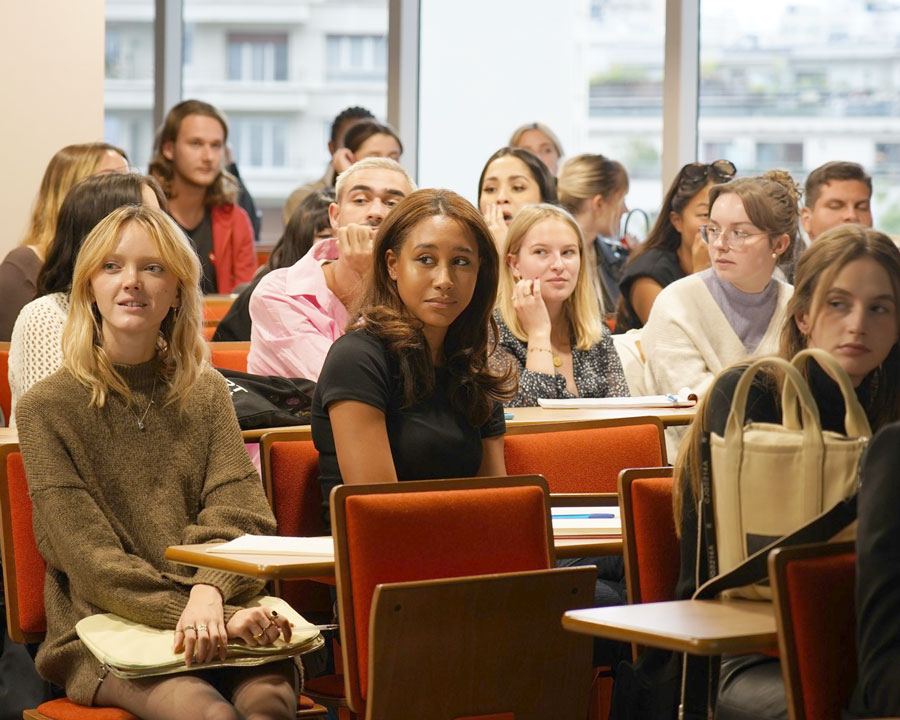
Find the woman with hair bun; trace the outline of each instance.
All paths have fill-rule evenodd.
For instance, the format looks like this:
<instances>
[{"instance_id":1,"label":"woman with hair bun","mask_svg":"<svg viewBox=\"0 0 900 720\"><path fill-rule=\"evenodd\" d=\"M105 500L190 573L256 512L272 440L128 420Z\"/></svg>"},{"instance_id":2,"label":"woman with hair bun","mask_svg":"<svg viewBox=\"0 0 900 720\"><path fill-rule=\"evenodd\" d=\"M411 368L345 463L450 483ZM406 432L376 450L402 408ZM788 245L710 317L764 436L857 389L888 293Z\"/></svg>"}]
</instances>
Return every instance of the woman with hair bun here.
<instances>
[{"instance_id":1,"label":"woman with hair bun","mask_svg":"<svg viewBox=\"0 0 900 720\"><path fill-rule=\"evenodd\" d=\"M646 362L645 381L650 392L668 394L687 387L701 396L723 368L753 356L770 354L777 350L779 334L793 287L773 277L777 265L789 252L798 235L799 211L799 191L789 174L783 171L770 171L759 177L743 178L714 186L710 191L710 221L701 228L702 239L708 245L712 267L674 282L661 291L642 331L641 342Z\"/></svg>"}]
</instances>

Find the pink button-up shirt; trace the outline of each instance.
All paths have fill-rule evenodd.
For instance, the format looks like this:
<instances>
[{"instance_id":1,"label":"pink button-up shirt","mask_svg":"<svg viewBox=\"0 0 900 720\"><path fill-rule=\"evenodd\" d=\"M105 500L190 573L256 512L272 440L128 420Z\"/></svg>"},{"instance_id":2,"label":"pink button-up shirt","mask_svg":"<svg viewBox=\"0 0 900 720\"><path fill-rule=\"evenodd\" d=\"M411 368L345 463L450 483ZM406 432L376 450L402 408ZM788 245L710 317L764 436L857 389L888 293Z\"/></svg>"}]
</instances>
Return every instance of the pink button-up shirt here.
<instances>
[{"instance_id":1,"label":"pink button-up shirt","mask_svg":"<svg viewBox=\"0 0 900 720\"><path fill-rule=\"evenodd\" d=\"M249 306L252 321L251 342L247 365L249 373L318 380L327 353L333 342L343 334L348 320L347 310L337 297L328 289L322 267L325 262L338 259L338 242L335 238L318 242L303 258L290 267L272 271L262 279L252 294Z\"/></svg>"}]
</instances>

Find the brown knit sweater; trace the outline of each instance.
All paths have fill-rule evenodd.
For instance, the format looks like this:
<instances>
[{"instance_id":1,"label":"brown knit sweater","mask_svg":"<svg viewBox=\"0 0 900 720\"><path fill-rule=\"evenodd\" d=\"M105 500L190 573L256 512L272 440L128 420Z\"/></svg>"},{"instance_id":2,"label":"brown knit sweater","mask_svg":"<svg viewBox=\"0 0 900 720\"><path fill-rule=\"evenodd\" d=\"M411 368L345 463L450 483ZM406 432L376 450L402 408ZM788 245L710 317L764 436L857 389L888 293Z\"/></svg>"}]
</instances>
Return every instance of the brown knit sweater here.
<instances>
[{"instance_id":1,"label":"brown knit sweater","mask_svg":"<svg viewBox=\"0 0 900 720\"><path fill-rule=\"evenodd\" d=\"M23 397L17 408L19 438L34 508L34 526L38 547L47 564L44 594L48 632L35 661L42 676L63 687L74 702L91 705L102 675L100 665L77 638L74 627L79 618L108 611L150 626L173 629L185 606L192 584L206 583L218 587L226 601L226 622L238 608L234 606L258 593L263 583L224 572L192 568L166 561L163 553L168 545L230 540L244 533L271 534L276 528L260 480L245 450L226 384L216 370L205 368L183 412L161 403L167 387L157 380L153 403L140 430L136 421L147 408L156 370L156 361L134 366L115 366L135 393L135 403L130 410L119 395L111 394L104 408L89 405L90 393L65 368L33 386Z\"/></svg>"}]
</instances>

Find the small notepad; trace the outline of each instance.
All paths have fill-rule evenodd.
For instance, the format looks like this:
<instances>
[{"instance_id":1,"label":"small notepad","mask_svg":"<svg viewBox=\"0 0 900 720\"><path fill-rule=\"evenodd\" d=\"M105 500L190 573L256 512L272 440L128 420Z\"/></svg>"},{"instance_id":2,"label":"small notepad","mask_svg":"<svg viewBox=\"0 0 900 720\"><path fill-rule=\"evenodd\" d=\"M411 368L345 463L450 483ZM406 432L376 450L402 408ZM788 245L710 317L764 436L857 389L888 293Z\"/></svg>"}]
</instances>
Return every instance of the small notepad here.
<instances>
[{"instance_id":1,"label":"small notepad","mask_svg":"<svg viewBox=\"0 0 900 720\"><path fill-rule=\"evenodd\" d=\"M551 507L552 524L554 537L592 537L613 536L621 534L621 520L619 506L583 506L581 507Z\"/></svg>"},{"instance_id":2,"label":"small notepad","mask_svg":"<svg viewBox=\"0 0 900 720\"><path fill-rule=\"evenodd\" d=\"M288 555L295 555L316 556L326 558L334 558L334 546L332 536L301 537L263 536L246 534L228 542L216 545L207 549L206 553Z\"/></svg>"}]
</instances>

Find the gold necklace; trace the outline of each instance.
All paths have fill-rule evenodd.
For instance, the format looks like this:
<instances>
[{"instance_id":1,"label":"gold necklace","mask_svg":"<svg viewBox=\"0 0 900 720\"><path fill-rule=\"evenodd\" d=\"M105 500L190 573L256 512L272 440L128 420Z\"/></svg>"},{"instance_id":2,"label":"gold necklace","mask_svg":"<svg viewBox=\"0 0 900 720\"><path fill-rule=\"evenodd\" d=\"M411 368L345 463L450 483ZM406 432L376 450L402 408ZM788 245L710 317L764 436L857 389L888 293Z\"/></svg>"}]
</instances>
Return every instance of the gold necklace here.
<instances>
[{"instance_id":1,"label":"gold necklace","mask_svg":"<svg viewBox=\"0 0 900 720\"><path fill-rule=\"evenodd\" d=\"M143 414L139 417L132 407L128 405L129 410L134 416L137 421L137 424L140 431L145 431L145 426L144 422L151 407L154 403L153 397L155 390L157 378L155 376L151 390L149 403Z\"/></svg>"},{"instance_id":2,"label":"gold necklace","mask_svg":"<svg viewBox=\"0 0 900 720\"><path fill-rule=\"evenodd\" d=\"M558 368L562 366L563 362L561 357L555 354L553 354L553 362L554 366Z\"/></svg>"}]
</instances>

